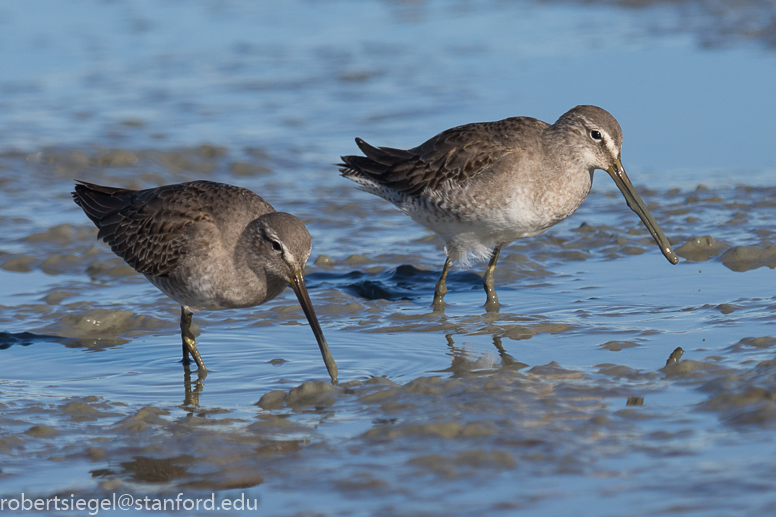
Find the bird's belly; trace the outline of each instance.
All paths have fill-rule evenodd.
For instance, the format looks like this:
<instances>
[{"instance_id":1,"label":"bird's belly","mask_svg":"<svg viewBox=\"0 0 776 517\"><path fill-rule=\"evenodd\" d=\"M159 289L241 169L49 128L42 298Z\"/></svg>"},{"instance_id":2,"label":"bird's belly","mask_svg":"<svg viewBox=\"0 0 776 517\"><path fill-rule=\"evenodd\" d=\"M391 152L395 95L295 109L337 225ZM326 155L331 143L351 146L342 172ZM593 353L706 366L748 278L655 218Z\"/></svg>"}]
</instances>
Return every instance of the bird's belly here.
<instances>
[{"instance_id":1,"label":"bird's belly","mask_svg":"<svg viewBox=\"0 0 776 517\"><path fill-rule=\"evenodd\" d=\"M578 205L545 203L537 200L528 200L523 197L516 196L507 203L503 210L496 211L490 215L490 222L493 226L495 231L503 233L505 237L513 236L511 240L538 235L566 218L575 211ZM509 242L505 238L504 242Z\"/></svg>"},{"instance_id":2,"label":"bird's belly","mask_svg":"<svg viewBox=\"0 0 776 517\"><path fill-rule=\"evenodd\" d=\"M433 231L446 240L460 234L471 233L481 236L483 241L510 242L517 239L538 235L570 215L576 208L570 209L566 207L546 207L519 196L515 196L507 199L497 200L481 200L477 203L448 203L436 206L423 206L419 204L401 207L403 211L415 221Z\"/></svg>"},{"instance_id":3,"label":"bird's belly","mask_svg":"<svg viewBox=\"0 0 776 517\"><path fill-rule=\"evenodd\" d=\"M165 277L146 275L147 279L165 294L181 305L192 311L207 310L219 310L249 307L259 305L275 297L283 291L285 285L273 285L264 287L259 285L253 286L252 279L244 279L239 285L230 285L217 277L200 271L200 274L186 276L183 272Z\"/></svg>"},{"instance_id":4,"label":"bird's belly","mask_svg":"<svg viewBox=\"0 0 776 517\"><path fill-rule=\"evenodd\" d=\"M567 217L576 210L581 201L567 197L561 198L536 194L524 191L510 192L499 191L486 196L480 195L476 197L465 191L444 193L435 199L415 199L398 205L401 210L417 222L438 234L445 242L448 256L466 266L473 260L484 260L488 258L494 245L510 243L515 240L540 234Z\"/></svg>"}]
</instances>

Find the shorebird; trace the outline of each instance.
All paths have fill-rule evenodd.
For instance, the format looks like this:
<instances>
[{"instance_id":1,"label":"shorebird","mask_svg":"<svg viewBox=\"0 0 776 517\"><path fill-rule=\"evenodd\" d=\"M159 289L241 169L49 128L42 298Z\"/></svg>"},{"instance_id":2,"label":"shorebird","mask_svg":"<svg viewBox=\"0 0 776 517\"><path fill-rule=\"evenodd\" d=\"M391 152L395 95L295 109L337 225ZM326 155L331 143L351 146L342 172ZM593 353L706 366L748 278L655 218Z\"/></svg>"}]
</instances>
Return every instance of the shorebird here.
<instances>
[{"instance_id":1,"label":"shorebird","mask_svg":"<svg viewBox=\"0 0 776 517\"><path fill-rule=\"evenodd\" d=\"M201 372L207 371L190 328L194 311L217 310L257 306L275 298L290 284L302 307L316 338L332 382L337 381L337 366L331 355L305 285L303 270L311 251L311 237L303 223L293 215L275 211L272 206L250 190L221 183L202 181L168 185L144 190L133 190L97 185L77 180L72 197L99 229L98 237L108 244L114 252L165 294L181 305L182 363L188 367L192 356Z\"/></svg>"},{"instance_id":2,"label":"shorebird","mask_svg":"<svg viewBox=\"0 0 776 517\"><path fill-rule=\"evenodd\" d=\"M515 240L540 234L569 216L578 208L590 192L594 170L601 169L609 173L624 196L628 205L641 219L670 263L675 264L679 261L665 236L632 185L621 163L622 129L613 116L597 106L581 105L566 112L553 125L528 117L515 117L493 122L472 123L445 130L417 147L407 150L373 146L356 137L356 143L365 156L343 156L340 171L343 176L355 182L364 190L386 199L415 221L438 234L445 242L446 258L440 278L436 285L433 303L438 309L443 306L448 271L456 259L465 267L472 259L481 260L490 259L483 279L487 310L498 309L498 298L494 288L493 275L501 248Z\"/></svg>"}]
</instances>

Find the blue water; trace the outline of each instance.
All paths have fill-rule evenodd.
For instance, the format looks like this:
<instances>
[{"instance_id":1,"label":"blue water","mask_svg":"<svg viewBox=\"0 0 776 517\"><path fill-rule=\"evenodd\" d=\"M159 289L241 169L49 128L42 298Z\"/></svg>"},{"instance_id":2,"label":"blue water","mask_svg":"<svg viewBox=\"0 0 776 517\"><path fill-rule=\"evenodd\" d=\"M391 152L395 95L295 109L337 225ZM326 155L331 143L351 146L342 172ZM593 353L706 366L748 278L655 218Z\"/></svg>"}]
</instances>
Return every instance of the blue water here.
<instances>
[{"instance_id":1,"label":"blue water","mask_svg":"<svg viewBox=\"0 0 776 517\"><path fill-rule=\"evenodd\" d=\"M767 515L776 509L771 451L775 409L772 258L776 157L772 121L776 115L776 57L765 21L774 14L769 2L742 2L723 12L716 2L664 2L625 8L609 2L456 1L112 2L35 0L0 4L0 460L0 496L75 494L86 497L177 494L258 497L264 514L387 515L443 514L620 515ZM381 200L357 190L336 172L339 155L356 153L355 136L378 145L408 148L455 124L524 115L551 121L576 104L598 104L616 116L625 134L623 163L674 246L711 234L721 247L713 259L668 265L607 176L598 171L591 196L574 215L545 234L505 247L495 276L502 312L486 314L479 266L451 270L446 312L435 315L428 306L444 258L441 242ZM291 291L258 308L196 314L199 347L210 371L203 380L180 366L179 308L112 255L69 195L74 178L138 188L202 178L242 185L304 220L314 239L306 275L310 294L339 369L341 388L301 405L256 406L263 394L328 379L312 334ZM137 457L176 461L185 472L161 481L132 469ZM737 245L757 248L760 263L739 268L719 256ZM475 430L449 437L432 425L461 423ZM677 346L685 351L678 366L663 368ZM106 414L72 413L74 400ZM39 437L35 425L49 425L57 434ZM159 418L134 419L149 405ZM313 265L320 254L331 257L333 266ZM642 397L642 405L625 405L629 397Z\"/></svg>"},{"instance_id":2,"label":"blue water","mask_svg":"<svg viewBox=\"0 0 776 517\"><path fill-rule=\"evenodd\" d=\"M445 128L476 120L490 120L520 113L551 121L572 105L588 103L606 107L626 129L624 155L633 170L646 171L664 181L688 171L699 174L731 169L745 171L776 167L776 155L769 136L776 105L770 90L776 76L773 55L752 42L727 45L732 48L703 49L701 35L663 28L683 22L682 6L669 3L641 10L569 3L495 2L421 3L291 1L283 4L234 2L62 2L36 0L24 7L14 4L3 6L0 65L2 148L27 150L46 145L97 145L165 148L211 142L234 147L253 146L288 151L322 166L355 149L351 139L356 135L388 145L408 147ZM768 16L768 6L742 6L744 15ZM130 121L143 123L141 128L121 124Z\"/></svg>"}]
</instances>

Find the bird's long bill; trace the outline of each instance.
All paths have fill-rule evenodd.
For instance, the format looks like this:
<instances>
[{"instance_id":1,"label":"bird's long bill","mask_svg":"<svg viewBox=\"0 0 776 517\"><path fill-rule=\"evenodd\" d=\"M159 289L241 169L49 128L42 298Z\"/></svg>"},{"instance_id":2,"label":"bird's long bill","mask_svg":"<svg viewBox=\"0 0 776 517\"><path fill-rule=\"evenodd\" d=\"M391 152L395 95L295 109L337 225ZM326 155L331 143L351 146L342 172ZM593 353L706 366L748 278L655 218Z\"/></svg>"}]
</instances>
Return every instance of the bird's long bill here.
<instances>
[{"instance_id":1,"label":"bird's long bill","mask_svg":"<svg viewBox=\"0 0 776 517\"><path fill-rule=\"evenodd\" d=\"M333 383L337 382L338 371L337 366L330 352L307 291L302 271L296 271L289 282L297 297L301 305L310 325L318 343L324 361Z\"/></svg>"},{"instance_id":2,"label":"bird's long bill","mask_svg":"<svg viewBox=\"0 0 776 517\"><path fill-rule=\"evenodd\" d=\"M678 264L678 258L672 249L668 240L636 191L622 166L619 158L606 170L610 175L625 198L628 205L640 218L660 248L664 256L673 264Z\"/></svg>"}]
</instances>

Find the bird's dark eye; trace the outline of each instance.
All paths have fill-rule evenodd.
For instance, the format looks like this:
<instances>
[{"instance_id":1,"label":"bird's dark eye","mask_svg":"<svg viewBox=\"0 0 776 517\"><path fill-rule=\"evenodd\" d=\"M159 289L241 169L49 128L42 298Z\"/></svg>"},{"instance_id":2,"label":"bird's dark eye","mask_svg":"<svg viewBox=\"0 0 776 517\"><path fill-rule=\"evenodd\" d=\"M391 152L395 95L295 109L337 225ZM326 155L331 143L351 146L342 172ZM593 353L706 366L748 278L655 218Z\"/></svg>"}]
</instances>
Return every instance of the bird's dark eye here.
<instances>
[{"instance_id":1,"label":"bird's dark eye","mask_svg":"<svg viewBox=\"0 0 776 517\"><path fill-rule=\"evenodd\" d=\"M274 250L280 252L282 249L280 242L273 240L272 239L271 243Z\"/></svg>"},{"instance_id":2,"label":"bird's dark eye","mask_svg":"<svg viewBox=\"0 0 776 517\"><path fill-rule=\"evenodd\" d=\"M592 130L590 134L591 138L596 141L601 141L602 137L601 133L597 130Z\"/></svg>"}]
</instances>

